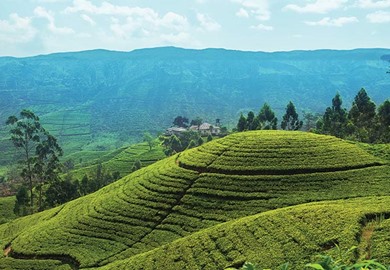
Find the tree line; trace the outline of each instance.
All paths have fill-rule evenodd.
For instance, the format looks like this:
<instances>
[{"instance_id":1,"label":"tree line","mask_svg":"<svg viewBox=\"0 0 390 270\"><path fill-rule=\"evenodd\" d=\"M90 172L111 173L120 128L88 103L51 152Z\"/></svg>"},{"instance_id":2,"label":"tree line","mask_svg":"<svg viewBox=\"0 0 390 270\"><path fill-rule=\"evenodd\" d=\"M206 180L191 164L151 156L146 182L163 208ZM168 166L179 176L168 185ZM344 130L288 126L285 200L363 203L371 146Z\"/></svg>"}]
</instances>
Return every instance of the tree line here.
<instances>
[{"instance_id":1,"label":"tree line","mask_svg":"<svg viewBox=\"0 0 390 270\"><path fill-rule=\"evenodd\" d=\"M73 179L71 173L67 173L63 178L61 175L64 171L64 167L72 167L69 161L65 161L62 165L59 159L62 155L63 151L56 138L52 135L41 125L39 117L29 110L22 110L18 116L10 116L5 123L10 127L11 140L15 148L19 150L21 157L20 161L21 167L21 171L20 175L23 180L23 184L19 188L16 195L16 200L14 210L15 214L22 216L37 211L41 211L45 209L50 208L95 191L108 184L120 178L119 172L110 173L105 171L100 163L98 164L95 175L89 178L86 174L81 180ZM138 169L139 164L134 164L134 170Z\"/></svg>"},{"instance_id":2,"label":"tree line","mask_svg":"<svg viewBox=\"0 0 390 270\"><path fill-rule=\"evenodd\" d=\"M390 143L390 101L386 100L384 103L377 107L368 95L363 87L357 94L354 99L351 108L348 110L342 107L342 98L338 92L332 100L332 105L326 108L325 112L321 114L304 113L304 117L306 121L306 130L321 134L333 135L340 138L370 143ZM274 129L278 129L278 120L270 106L266 102L257 115L251 111L245 116L241 114L234 130L239 132L249 130ZM280 124L280 129L287 130L300 130L303 126L303 121L299 119L299 116L294 105L290 100L286 107L285 113Z\"/></svg>"}]
</instances>

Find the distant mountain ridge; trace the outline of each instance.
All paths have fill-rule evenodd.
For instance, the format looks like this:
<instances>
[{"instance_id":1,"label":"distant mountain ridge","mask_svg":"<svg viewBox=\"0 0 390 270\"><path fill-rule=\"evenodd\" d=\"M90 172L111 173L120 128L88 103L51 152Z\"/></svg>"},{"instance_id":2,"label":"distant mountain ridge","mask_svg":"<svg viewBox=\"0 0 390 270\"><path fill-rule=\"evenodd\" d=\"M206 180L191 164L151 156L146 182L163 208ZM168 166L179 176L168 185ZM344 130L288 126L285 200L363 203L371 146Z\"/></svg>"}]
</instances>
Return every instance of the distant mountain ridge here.
<instances>
[{"instance_id":1,"label":"distant mountain ridge","mask_svg":"<svg viewBox=\"0 0 390 270\"><path fill-rule=\"evenodd\" d=\"M293 101L298 110L323 112L337 91L341 94L346 105L349 106L353 98L361 87L365 87L370 96L378 105L390 96L390 76L386 73L389 65L390 49L359 49L347 51L326 50L279 52L249 52L214 49L195 50L170 47L163 47L122 52L100 50L44 55L24 58L0 57L0 126L10 114L15 114L23 108L30 108L40 115L44 124L64 142L78 140L72 147L72 151L101 146L108 147L115 141L126 141L136 137L146 130L156 133L171 125L173 118L179 114L191 118L200 117L212 123L217 117L231 128L241 112L252 110L258 111L261 105L267 101L280 116L289 100ZM111 137L108 144L101 137ZM95 143L99 139L99 146Z\"/></svg>"}]
</instances>

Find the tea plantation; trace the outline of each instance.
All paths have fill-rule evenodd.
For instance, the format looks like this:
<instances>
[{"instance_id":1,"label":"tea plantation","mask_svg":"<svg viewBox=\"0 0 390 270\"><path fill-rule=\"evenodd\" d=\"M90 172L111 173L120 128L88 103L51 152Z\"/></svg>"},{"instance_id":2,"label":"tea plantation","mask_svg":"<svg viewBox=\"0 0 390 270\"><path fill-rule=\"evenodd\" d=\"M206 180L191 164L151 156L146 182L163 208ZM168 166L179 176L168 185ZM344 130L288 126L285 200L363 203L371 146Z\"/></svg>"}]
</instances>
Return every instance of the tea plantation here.
<instances>
[{"instance_id":1,"label":"tea plantation","mask_svg":"<svg viewBox=\"0 0 390 270\"><path fill-rule=\"evenodd\" d=\"M275 267L284 262L294 262L298 270L317 252L332 252L336 244L344 246L361 245L361 255L365 252L386 263L390 264L390 245L388 213L390 213L390 168L385 161L371 155L354 144L332 137L300 132L266 131L255 131L234 134L160 161L133 173L98 191L54 209L9 222L0 226L0 244L8 255L0 260L0 269L80 269L84 268L125 269L221 269L231 266L239 266L246 260L261 262L264 267ZM362 233L375 217L381 217L381 223L377 224L369 239L361 237Z\"/></svg>"}]
</instances>

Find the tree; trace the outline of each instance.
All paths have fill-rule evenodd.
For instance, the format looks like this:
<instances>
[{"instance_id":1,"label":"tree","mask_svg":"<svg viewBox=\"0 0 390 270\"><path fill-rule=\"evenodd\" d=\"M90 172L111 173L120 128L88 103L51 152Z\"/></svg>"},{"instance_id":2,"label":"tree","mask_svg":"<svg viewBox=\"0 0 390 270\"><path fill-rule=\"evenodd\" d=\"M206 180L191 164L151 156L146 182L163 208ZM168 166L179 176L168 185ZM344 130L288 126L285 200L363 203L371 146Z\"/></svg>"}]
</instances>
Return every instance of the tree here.
<instances>
[{"instance_id":1,"label":"tree","mask_svg":"<svg viewBox=\"0 0 390 270\"><path fill-rule=\"evenodd\" d=\"M46 202L48 206L53 207L64 203L74 199L78 197L79 196L78 191L77 185L75 184L70 175L68 175L65 180L53 181L55 182L50 183L48 188L46 192L45 191L46 198Z\"/></svg>"},{"instance_id":2,"label":"tree","mask_svg":"<svg viewBox=\"0 0 390 270\"><path fill-rule=\"evenodd\" d=\"M246 129L246 125L247 121L245 117L244 117L242 113L241 114L239 120L237 124L237 131L240 132L244 131Z\"/></svg>"},{"instance_id":3,"label":"tree","mask_svg":"<svg viewBox=\"0 0 390 270\"><path fill-rule=\"evenodd\" d=\"M296 112L296 110L294 104L290 101L287 106L286 108L286 112L281 123L281 128L285 130L298 130L302 127L303 123L303 122L299 120L299 116Z\"/></svg>"},{"instance_id":4,"label":"tree","mask_svg":"<svg viewBox=\"0 0 390 270\"><path fill-rule=\"evenodd\" d=\"M277 117L276 119L275 114L272 110L270 106L266 103L265 102L262 108L261 107L259 114L258 113L258 118L259 124L260 122L259 128L266 130L276 130L277 128Z\"/></svg>"},{"instance_id":5,"label":"tree","mask_svg":"<svg viewBox=\"0 0 390 270\"><path fill-rule=\"evenodd\" d=\"M304 124L303 126L304 130L309 131L310 131L316 128L316 124L319 119L320 117L321 119L321 115L317 113L307 112L303 111Z\"/></svg>"},{"instance_id":6,"label":"tree","mask_svg":"<svg viewBox=\"0 0 390 270\"><path fill-rule=\"evenodd\" d=\"M44 184L50 181L54 182L58 181L59 174L61 171L59 156L62 156L63 152L61 148L57 142L57 139L46 131L44 131L44 136L42 141L36 147L36 157L34 167L34 172L37 178L38 183L36 187L39 192L38 205L38 209L42 211L42 189Z\"/></svg>"},{"instance_id":7,"label":"tree","mask_svg":"<svg viewBox=\"0 0 390 270\"><path fill-rule=\"evenodd\" d=\"M189 121L188 118L180 116L178 116L174 119L173 124L174 125L180 127L187 128L188 126Z\"/></svg>"},{"instance_id":8,"label":"tree","mask_svg":"<svg viewBox=\"0 0 390 270\"><path fill-rule=\"evenodd\" d=\"M375 128L374 121L376 117L376 106L374 102L373 103L364 88L362 88L355 97L351 108L348 114L348 118L351 122L355 128L353 129L355 134L350 134L360 141L371 142L375 139L370 136Z\"/></svg>"},{"instance_id":9,"label":"tree","mask_svg":"<svg viewBox=\"0 0 390 270\"><path fill-rule=\"evenodd\" d=\"M152 149L155 145L156 144L155 140L149 132L145 132L143 136L143 140L145 143L146 141L148 145L150 150L152 150Z\"/></svg>"},{"instance_id":10,"label":"tree","mask_svg":"<svg viewBox=\"0 0 390 270\"><path fill-rule=\"evenodd\" d=\"M387 143L390 142L390 100L386 100L383 104L379 106L378 111L378 120L380 131L380 138L382 141Z\"/></svg>"},{"instance_id":11,"label":"tree","mask_svg":"<svg viewBox=\"0 0 390 270\"><path fill-rule=\"evenodd\" d=\"M16 200L14 208L14 213L17 215L22 216L27 215L27 207L29 202L28 191L25 186L22 185L19 189L16 195Z\"/></svg>"},{"instance_id":12,"label":"tree","mask_svg":"<svg viewBox=\"0 0 390 270\"><path fill-rule=\"evenodd\" d=\"M255 114L251 111L249 111L247 115L246 122L246 129L249 130L255 130L257 127L256 122L257 122L255 118Z\"/></svg>"},{"instance_id":13,"label":"tree","mask_svg":"<svg viewBox=\"0 0 390 270\"><path fill-rule=\"evenodd\" d=\"M190 125L193 126L200 126L203 122L203 121L200 117L196 117L198 118L191 120Z\"/></svg>"},{"instance_id":14,"label":"tree","mask_svg":"<svg viewBox=\"0 0 390 270\"><path fill-rule=\"evenodd\" d=\"M333 135L340 138L344 138L346 133L347 127L347 113L346 109L342 108L342 101L341 97L338 92L332 100L332 107L328 107L325 112L322 118L322 124L321 128L318 128L319 132L326 134Z\"/></svg>"},{"instance_id":15,"label":"tree","mask_svg":"<svg viewBox=\"0 0 390 270\"><path fill-rule=\"evenodd\" d=\"M19 118L15 116L10 116L5 123L11 127L10 132L12 142L16 148L22 150L23 161L24 165L22 169L21 176L24 178L28 185L30 193L30 204L31 210L33 213L34 199L33 191L34 183L38 178L40 183L41 183L54 176L58 171L58 157L63 153L55 138L48 133L41 125L38 117L31 111L25 109L20 112ZM40 202L42 197L40 195Z\"/></svg>"},{"instance_id":16,"label":"tree","mask_svg":"<svg viewBox=\"0 0 390 270\"><path fill-rule=\"evenodd\" d=\"M209 142L213 140L213 138L211 134L210 133L207 137L207 142Z\"/></svg>"}]
</instances>

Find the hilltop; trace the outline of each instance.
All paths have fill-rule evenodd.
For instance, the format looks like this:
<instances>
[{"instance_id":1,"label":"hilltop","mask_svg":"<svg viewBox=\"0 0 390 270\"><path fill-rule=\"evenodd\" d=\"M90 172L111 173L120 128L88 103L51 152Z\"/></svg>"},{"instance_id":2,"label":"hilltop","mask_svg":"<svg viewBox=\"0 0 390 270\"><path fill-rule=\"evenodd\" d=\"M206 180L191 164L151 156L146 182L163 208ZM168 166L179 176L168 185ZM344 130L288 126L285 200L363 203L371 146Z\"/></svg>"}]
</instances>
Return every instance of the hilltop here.
<instances>
[{"instance_id":1,"label":"hilltop","mask_svg":"<svg viewBox=\"0 0 390 270\"><path fill-rule=\"evenodd\" d=\"M13 155L4 126L5 118L27 107L41 117L43 125L58 138L65 151L65 155L81 151L108 151L121 146L125 143L134 143L145 130L155 134L170 126L175 116L182 115L190 118L221 119L222 124L232 128L240 113L250 110L258 111L262 103L269 102L279 116L291 99L300 111L323 112L338 90L348 107L359 88L365 87L374 101L378 104L388 98L389 81L387 72L390 49L362 49L347 51L336 51L330 50L277 52L273 53L233 51L217 49L193 50L167 47L121 52L100 50L69 53L61 53L24 58L0 57L0 148L4 154L0 159L0 165L6 164Z\"/></svg>"},{"instance_id":2,"label":"hilltop","mask_svg":"<svg viewBox=\"0 0 390 270\"><path fill-rule=\"evenodd\" d=\"M273 254L265 266L274 267L286 261L299 262L307 261L314 252L331 252L337 243L347 246L361 244L363 251L367 249L361 235L362 230L378 216L382 216L382 221L372 233L372 241L387 246L389 240L383 232L388 228L390 174L389 163L371 155L354 144L333 137L300 132L274 131L255 131L234 134L162 160L135 172L96 192L56 208L0 225L0 244L11 251L12 258L0 259L0 266L26 269L26 265L35 264L37 269L63 267L62 269L72 268L138 269L177 269L187 265L192 269L203 268L218 269L242 262L248 259L258 261L263 259L258 254ZM376 246L369 250L370 254L386 263L390 263L387 249ZM317 204L300 205L316 201L325 201Z\"/></svg>"}]
</instances>

